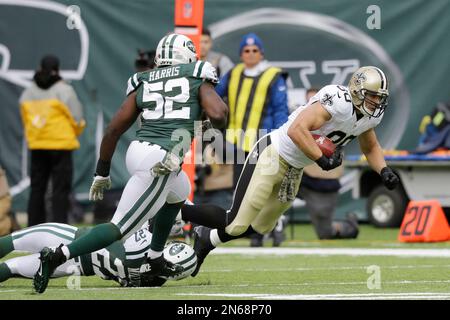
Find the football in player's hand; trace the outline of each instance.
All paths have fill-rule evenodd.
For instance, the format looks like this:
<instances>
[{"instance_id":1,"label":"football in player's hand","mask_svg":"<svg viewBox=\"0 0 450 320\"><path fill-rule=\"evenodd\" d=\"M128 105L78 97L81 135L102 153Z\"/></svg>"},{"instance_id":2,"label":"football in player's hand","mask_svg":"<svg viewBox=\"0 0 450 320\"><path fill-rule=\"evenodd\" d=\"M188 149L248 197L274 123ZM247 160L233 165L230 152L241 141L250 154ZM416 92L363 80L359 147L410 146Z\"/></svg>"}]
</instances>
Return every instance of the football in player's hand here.
<instances>
[{"instance_id":1,"label":"football in player's hand","mask_svg":"<svg viewBox=\"0 0 450 320\"><path fill-rule=\"evenodd\" d=\"M316 143L321 150L323 154L327 157L331 157L336 148L335 144L328 138L327 137L316 134L312 134L313 137L316 142Z\"/></svg>"}]
</instances>

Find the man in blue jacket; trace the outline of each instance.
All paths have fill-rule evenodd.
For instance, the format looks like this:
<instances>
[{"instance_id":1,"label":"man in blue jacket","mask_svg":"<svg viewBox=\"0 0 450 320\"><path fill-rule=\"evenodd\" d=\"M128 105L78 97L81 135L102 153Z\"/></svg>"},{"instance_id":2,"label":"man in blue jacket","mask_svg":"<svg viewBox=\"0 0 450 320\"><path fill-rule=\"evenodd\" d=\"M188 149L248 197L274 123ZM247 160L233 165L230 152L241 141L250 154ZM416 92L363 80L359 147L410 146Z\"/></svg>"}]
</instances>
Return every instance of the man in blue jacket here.
<instances>
[{"instance_id":1,"label":"man in blue jacket","mask_svg":"<svg viewBox=\"0 0 450 320\"><path fill-rule=\"evenodd\" d=\"M289 115L286 83L287 73L276 67L271 66L268 61L264 59L264 48L261 40L254 32L244 36L241 41L239 51L242 63L238 64L221 78L219 83L216 87L216 92L227 101L229 108L229 118L226 136L227 143L233 144L235 149L235 156L233 178L234 186L236 186L242 171L246 159L250 150L260 137L279 127L288 120ZM283 228L276 228L273 234L275 247L279 245L283 239ZM261 235L255 235L251 242L251 246L262 246L263 240ZM279 225L284 226L280 218Z\"/></svg>"},{"instance_id":2,"label":"man in blue jacket","mask_svg":"<svg viewBox=\"0 0 450 320\"><path fill-rule=\"evenodd\" d=\"M261 136L281 126L288 118L289 113L288 109L287 90L286 82L287 74L279 68L271 66L268 61L264 59L264 50L262 41L256 34L251 33L244 36L241 41L239 50L242 63L237 65L222 77L216 88L217 93L226 100L229 106L229 119L226 137L227 141L235 146L236 150L240 156L235 162L234 175L234 185L237 183L246 157L253 146Z\"/></svg>"}]
</instances>

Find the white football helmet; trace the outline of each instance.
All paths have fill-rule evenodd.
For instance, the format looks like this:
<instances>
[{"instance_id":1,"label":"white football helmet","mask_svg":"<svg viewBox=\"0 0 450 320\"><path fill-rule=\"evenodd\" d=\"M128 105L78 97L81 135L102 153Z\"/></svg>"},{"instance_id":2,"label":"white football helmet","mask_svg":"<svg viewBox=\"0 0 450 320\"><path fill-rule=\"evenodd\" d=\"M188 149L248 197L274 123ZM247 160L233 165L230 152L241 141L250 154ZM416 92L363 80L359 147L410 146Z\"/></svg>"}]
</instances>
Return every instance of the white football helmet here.
<instances>
[{"instance_id":1,"label":"white football helmet","mask_svg":"<svg viewBox=\"0 0 450 320\"><path fill-rule=\"evenodd\" d=\"M185 64L195 62L197 61L196 53L196 49L191 39L186 36L179 34L172 33L162 38L159 42L156 51L155 59L155 63L157 67L166 65L168 66L180 64Z\"/></svg>"},{"instance_id":2,"label":"white football helmet","mask_svg":"<svg viewBox=\"0 0 450 320\"><path fill-rule=\"evenodd\" d=\"M197 264L197 257L192 247L185 243L181 241L172 241L166 245L163 251L164 258L168 261L177 264L181 265L184 269L182 273L178 276L174 277L160 277L169 280L180 280L185 278L191 275L195 269Z\"/></svg>"},{"instance_id":3,"label":"white football helmet","mask_svg":"<svg viewBox=\"0 0 450 320\"><path fill-rule=\"evenodd\" d=\"M373 66L366 66L358 69L352 76L349 83L349 89L354 106L362 113L367 116L378 118L383 114L387 105L387 99L389 95L388 88L388 81L386 76L382 70ZM370 99L369 95L375 96L379 96L379 101L374 101ZM375 105L375 109L370 107L366 104Z\"/></svg>"}]
</instances>

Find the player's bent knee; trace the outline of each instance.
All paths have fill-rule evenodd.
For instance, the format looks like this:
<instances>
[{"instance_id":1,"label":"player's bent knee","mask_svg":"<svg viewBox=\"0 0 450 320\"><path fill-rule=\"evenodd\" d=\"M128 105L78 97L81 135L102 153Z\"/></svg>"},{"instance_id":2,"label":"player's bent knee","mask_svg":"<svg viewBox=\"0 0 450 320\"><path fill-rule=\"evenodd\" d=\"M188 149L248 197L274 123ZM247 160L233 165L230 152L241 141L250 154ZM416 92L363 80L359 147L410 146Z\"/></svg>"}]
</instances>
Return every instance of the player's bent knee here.
<instances>
[{"instance_id":1,"label":"player's bent knee","mask_svg":"<svg viewBox=\"0 0 450 320\"><path fill-rule=\"evenodd\" d=\"M225 230L229 235L234 236L238 236L242 234L247 230L249 226L247 225L237 225L233 224L226 227Z\"/></svg>"},{"instance_id":2,"label":"player's bent knee","mask_svg":"<svg viewBox=\"0 0 450 320\"><path fill-rule=\"evenodd\" d=\"M117 235L121 237L119 238L122 239L124 235L123 233L123 229L122 231L121 228L116 222L112 221L110 222L108 222L112 225L112 229L113 228L116 233L117 231ZM115 230L116 229L118 230Z\"/></svg>"},{"instance_id":3,"label":"player's bent knee","mask_svg":"<svg viewBox=\"0 0 450 320\"><path fill-rule=\"evenodd\" d=\"M176 177L172 183L170 187L170 190L167 196L166 201L167 203L172 204L176 203L183 202L188 198L191 191L190 187L190 183L188 178L185 172L181 171Z\"/></svg>"},{"instance_id":4,"label":"player's bent knee","mask_svg":"<svg viewBox=\"0 0 450 320\"><path fill-rule=\"evenodd\" d=\"M275 224L267 225L253 225L252 223L252 227L257 233L262 234L267 234L271 232L274 228L276 223Z\"/></svg>"}]
</instances>

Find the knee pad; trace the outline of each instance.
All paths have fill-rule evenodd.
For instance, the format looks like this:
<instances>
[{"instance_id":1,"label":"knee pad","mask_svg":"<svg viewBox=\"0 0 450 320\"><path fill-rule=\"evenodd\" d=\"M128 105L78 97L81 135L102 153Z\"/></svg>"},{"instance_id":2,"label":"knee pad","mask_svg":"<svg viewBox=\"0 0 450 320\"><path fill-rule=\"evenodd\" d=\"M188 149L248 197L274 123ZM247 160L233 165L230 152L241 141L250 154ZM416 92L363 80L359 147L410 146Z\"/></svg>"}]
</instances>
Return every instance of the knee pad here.
<instances>
[{"instance_id":1,"label":"knee pad","mask_svg":"<svg viewBox=\"0 0 450 320\"><path fill-rule=\"evenodd\" d=\"M242 234L247 230L249 226L247 225L239 225L231 224L225 228L225 230L229 235L234 236L238 236Z\"/></svg>"},{"instance_id":2,"label":"knee pad","mask_svg":"<svg viewBox=\"0 0 450 320\"><path fill-rule=\"evenodd\" d=\"M173 180L170 187L170 190L167 197L167 202L170 204L181 202L185 201L188 197L191 191L189 179L184 171L181 171Z\"/></svg>"},{"instance_id":3,"label":"knee pad","mask_svg":"<svg viewBox=\"0 0 450 320\"><path fill-rule=\"evenodd\" d=\"M260 234L267 234L271 232L274 228L276 224L276 221L274 224L270 225L267 224L263 225L258 224L254 225L254 224L251 225L254 230Z\"/></svg>"}]
</instances>

